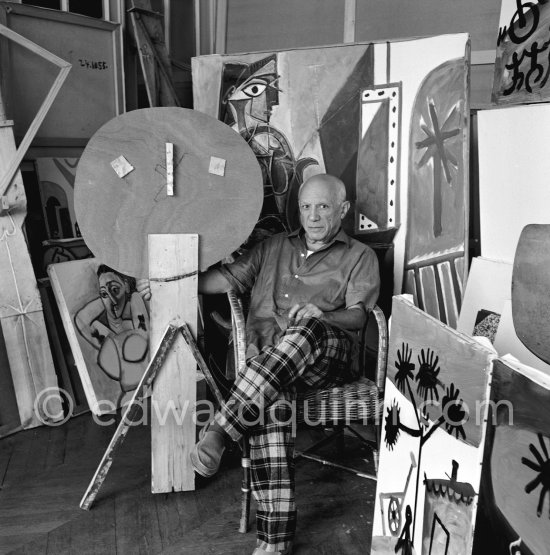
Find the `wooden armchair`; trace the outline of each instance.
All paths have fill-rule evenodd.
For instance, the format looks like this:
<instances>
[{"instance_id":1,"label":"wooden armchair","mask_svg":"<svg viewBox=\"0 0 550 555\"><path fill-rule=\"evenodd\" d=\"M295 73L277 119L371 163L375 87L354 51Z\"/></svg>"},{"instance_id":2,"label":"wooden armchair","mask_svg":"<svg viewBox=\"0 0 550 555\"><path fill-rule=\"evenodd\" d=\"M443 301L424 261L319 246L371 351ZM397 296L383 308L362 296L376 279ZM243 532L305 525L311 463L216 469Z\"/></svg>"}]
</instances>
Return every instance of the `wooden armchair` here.
<instances>
[{"instance_id":1,"label":"wooden armchair","mask_svg":"<svg viewBox=\"0 0 550 555\"><path fill-rule=\"evenodd\" d=\"M318 425L330 426L336 431L305 451L296 453L296 457L302 457L317 461L323 464L354 472L361 477L376 480L376 476L326 460L312 452L333 438L343 434L346 429L361 440L371 444L376 472L378 465L378 452L382 415L387 356L387 326L385 317L380 308L376 305L369 313L368 320L360 335L360 354L359 361L361 377L355 381L336 387L308 391L298 398L298 422L314 422ZM242 301L234 291L229 291L228 296L231 309L235 366L237 374L246 363L246 343L245 318ZM248 438L244 437L242 443L242 466L243 470L242 493L242 509L239 532L247 532L250 510L250 463ZM373 445L348 425L354 421L375 426L375 440ZM374 331L377 335L376 348L369 348L367 338L371 338ZM372 365L374 360L374 380L367 378L365 374Z\"/></svg>"}]
</instances>

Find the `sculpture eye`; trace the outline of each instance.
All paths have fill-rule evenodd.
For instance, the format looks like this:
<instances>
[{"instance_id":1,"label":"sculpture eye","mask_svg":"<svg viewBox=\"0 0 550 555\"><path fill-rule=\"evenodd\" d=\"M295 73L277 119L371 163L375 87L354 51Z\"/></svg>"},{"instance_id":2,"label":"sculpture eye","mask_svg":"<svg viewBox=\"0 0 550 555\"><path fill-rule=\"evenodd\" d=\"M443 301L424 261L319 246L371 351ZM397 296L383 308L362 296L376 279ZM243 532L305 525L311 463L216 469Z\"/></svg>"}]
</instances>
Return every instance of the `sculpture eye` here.
<instances>
[{"instance_id":1,"label":"sculpture eye","mask_svg":"<svg viewBox=\"0 0 550 555\"><path fill-rule=\"evenodd\" d=\"M266 82L260 81L251 81L247 86L242 89L242 92L249 97L256 97L261 95L265 90L267 86Z\"/></svg>"}]
</instances>

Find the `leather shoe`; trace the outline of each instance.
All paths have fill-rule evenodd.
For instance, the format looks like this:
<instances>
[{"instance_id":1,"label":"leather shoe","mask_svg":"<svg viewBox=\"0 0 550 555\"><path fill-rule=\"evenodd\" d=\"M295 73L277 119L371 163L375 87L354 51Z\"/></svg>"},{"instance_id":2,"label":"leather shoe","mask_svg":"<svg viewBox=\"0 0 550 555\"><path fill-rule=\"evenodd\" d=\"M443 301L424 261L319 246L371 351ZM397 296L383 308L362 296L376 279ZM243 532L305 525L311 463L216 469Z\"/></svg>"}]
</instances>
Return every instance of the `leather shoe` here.
<instances>
[{"instance_id":1,"label":"leather shoe","mask_svg":"<svg viewBox=\"0 0 550 555\"><path fill-rule=\"evenodd\" d=\"M219 469L222 456L225 449L225 437L223 432L210 424L202 428L199 434L199 440L190 453L191 464L195 472L202 476L207 478L213 476Z\"/></svg>"}]
</instances>

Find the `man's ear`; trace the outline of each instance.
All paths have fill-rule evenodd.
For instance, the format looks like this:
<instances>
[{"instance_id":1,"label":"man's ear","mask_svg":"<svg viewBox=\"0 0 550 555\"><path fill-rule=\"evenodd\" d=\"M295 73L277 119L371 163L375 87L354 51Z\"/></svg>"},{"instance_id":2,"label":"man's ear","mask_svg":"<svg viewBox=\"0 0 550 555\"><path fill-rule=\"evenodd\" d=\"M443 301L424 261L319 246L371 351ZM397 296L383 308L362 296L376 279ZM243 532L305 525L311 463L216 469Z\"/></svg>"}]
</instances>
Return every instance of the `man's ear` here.
<instances>
[{"instance_id":1,"label":"man's ear","mask_svg":"<svg viewBox=\"0 0 550 555\"><path fill-rule=\"evenodd\" d=\"M349 201L348 202L347 200L342 203L341 218L342 219L344 218L349 210L351 205Z\"/></svg>"}]
</instances>

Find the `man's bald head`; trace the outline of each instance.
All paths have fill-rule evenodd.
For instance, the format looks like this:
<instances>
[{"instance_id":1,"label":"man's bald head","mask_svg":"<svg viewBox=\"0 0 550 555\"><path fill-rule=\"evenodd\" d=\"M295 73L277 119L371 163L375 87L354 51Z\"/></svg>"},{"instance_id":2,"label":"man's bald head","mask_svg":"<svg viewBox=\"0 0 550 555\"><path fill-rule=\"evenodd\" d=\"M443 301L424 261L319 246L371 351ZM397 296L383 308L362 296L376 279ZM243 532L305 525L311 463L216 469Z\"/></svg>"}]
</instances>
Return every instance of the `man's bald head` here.
<instances>
[{"instance_id":1,"label":"man's bald head","mask_svg":"<svg viewBox=\"0 0 550 555\"><path fill-rule=\"evenodd\" d=\"M298 198L300 198L305 188L314 185L323 185L332 191L335 196L336 203L342 204L346 199L346 191L345 184L337 177L327 174L318 174L311 177L301 184L299 189Z\"/></svg>"}]
</instances>

